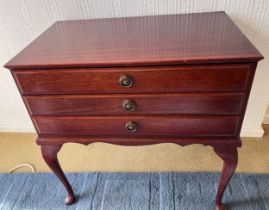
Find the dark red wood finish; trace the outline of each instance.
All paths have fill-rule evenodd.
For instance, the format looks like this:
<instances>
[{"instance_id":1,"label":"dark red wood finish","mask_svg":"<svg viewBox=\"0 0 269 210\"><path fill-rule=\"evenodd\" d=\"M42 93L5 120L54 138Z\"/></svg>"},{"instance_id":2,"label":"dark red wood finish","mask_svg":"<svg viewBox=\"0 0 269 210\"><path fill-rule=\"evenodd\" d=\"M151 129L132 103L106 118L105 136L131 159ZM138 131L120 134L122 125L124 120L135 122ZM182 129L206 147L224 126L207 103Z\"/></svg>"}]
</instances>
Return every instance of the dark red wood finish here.
<instances>
[{"instance_id":1,"label":"dark red wood finish","mask_svg":"<svg viewBox=\"0 0 269 210\"><path fill-rule=\"evenodd\" d=\"M44 115L67 116L79 116L104 115L108 116L123 115L160 115L189 114L194 115L198 114L203 115L238 115L242 114L242 106L244 101L245 95L239 92L240 93L176 93L154 94L131 94L83 95L68 95L46 96L28 96L24 97L26 103L30 109L31 115L37 115L41 116ZM129 100L135 103L135 110L131 111L126 111L122 105L125 100Z\"/></svg>"},{"instance_id":2,"label":"dark red wood finish","mask_svg":"<svg viewBox=\"0 0 269 210\"><path fill-rule=\"evenodd\" d=\"M32 117L35 123L39 134L62 135L76 136L78 134L88 136L97 136L101 134L104 136L180 136L229 136L234 137L239 120L239 117L233 116L220 116L222 117L214 116L207 117L193 116L135 116L130 117L128 116L110 117L104 116L100 117L96 116L92 117L48 117L40 116L38 117ZM134 132L128 131L125 127L125 125L128 121L137 122L139 126L138 130Z\"/></svg>"},{"instance_id":3,"label":"dark red wood finish","mask_svg":"<svg viewBox=\"0 0 269 210\"><path fill-rule=\"evenodd\" d=\"M244 91L247 87L247 83L251 68L251 64L239 64L235 65L212 65L178 66L167 67L165 66L160 67L136 68L126 68L116 69L112 68L102 69L85 69L41 70L26 70L14 71L15 76L20 86L21 91L23 95L44 94L79 94L102 93L143 93L174 92L229 91ZM133 82L133 86L123 88L119 83L119 79L122 75L128 75L132 77Z\"/></svg>"},{"instance_id":4,"label":"dark red wood finish","mask_svg":"<svg viewBox=\"0 0 269 210\"><path fill-rule=\"evenodd\" d=\"M214 149L215 153L223 160L224 164L222 171L222 174L220 182L218 188L216 199L216 210L224 210L226 209L222 203L222 198L225 190L229 181L234 173L237 166L238 160L238 153L236 148L221 146L223 147L219 147L215 146Z\"/></svg>"},{"instance_id":5,"label":"dark red wood finish","mask_svg":"<svg viewBox=\"0 0 269 210\"><path fill-rule=\"evenodd\" d=\"M57 22L9 62L5 66L10 69L38 133L37 143L41 145L44 160L65 186L68 193L66 204L72 204L75 199L72 189L57 160L57 154L64 143L73 142L85 144L100 142L124 145L145 145L161 143L173 143L181 145L200 144L212 146L219 157L223 159L224 165L216 199L216 209L220 210L225 209L221 202L224 191L237 165L237 147L241 147L241 141L239 136L257 63L263 57L224 12L209 13L106 19ZM118 82L122 75L130 76L134 84L130 87L122 87ZM133 112L125 111L122 107L123 101L129 99L137 104ZM132 133L126 129L126 125L129 121L138 123L138 130Z\"/></svg>"},{"instance_id":6,"label":"dark red wood finish","mask_svg":"<svg viewBox=\"0 0 269 210\"><path fill-rule=\"evenodd\" d=\"M6 67L20 69L44 68L79 67L100 67L123 66L132 66L186 64L248 62L255 62L261 59L262 56L224 12L205 13L138 17L103 19L66 21L58 21L9 62Z\"/></svg>"},{"instance_id":7,"label":"dark red wood finish","mask_svg":"<svg viewBox=\"0 0 269 210\"><path fill-rule=\"evenodd\" d=\"M45 135L39 135L37 141L39 145L57 145L66 143L70 142L83 144L87 145L91 143L98 142L108 143L113 144L129 146L145 145L149 145L161 143L174 143L179 145L184 146L192 144L200 144L214 146L239 147L241 146L241 142L237 136L237 138L233 137L202 137L174 137L166 136L162 137L158 136L147 137L143 137L135 136L137 137L124 136L126 137L118 136L116 137L98 136L91 137L87 136L67 136Z\"/></svg>"},{"instance_id":8,"label":"dark red wood finish","mask_svg":"<svg viewBox=\"0 0 269 210\"><path fill-rule=\"evenodd\" d=\"M74 203L75 199L73 191L71 186L65 176L58 161L57 154L60 150L62 146L62 144L58 144L60 145L43 145L41 146L41 150L43 158L47 164L54 173L60 180L64 185L67 190L68 194L68 195L65 200L65 203L68 204Z\"/></svg>"}]
</instances>

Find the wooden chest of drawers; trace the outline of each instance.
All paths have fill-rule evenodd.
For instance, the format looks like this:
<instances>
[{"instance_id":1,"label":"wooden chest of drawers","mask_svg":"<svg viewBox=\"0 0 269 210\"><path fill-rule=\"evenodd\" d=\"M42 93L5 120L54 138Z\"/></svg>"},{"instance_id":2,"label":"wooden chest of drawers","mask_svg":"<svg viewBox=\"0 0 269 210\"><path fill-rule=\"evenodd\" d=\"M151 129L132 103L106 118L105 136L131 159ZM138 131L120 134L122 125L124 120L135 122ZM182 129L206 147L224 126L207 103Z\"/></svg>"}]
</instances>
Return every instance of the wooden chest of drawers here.
<instances>
[{"instance_id":1,"label":"wooden chest of drawers","mask_svg":"<svg viewBox=\"0 0 269 210\"><path fill-rule=\"evenodd\" d=\"M49 166L65 186L68 192L66 204L74 203L74 194L58 163L57 154L63 144L69 142L88 144L94 142L104 142L125 145L142 145L169 142L184 145L197 143L214 146L214 151L224 160L224 166L216 200L216 209L225 209L221 202L224 190L237 165L237 147L242 146L239 135L257 63L262 57L223 11L211 13L108 19L57 22L14 58L6 65L11 71L37 131L38 135L37 143L41 145L43 157Z\"/></svg>"}]
</instances>

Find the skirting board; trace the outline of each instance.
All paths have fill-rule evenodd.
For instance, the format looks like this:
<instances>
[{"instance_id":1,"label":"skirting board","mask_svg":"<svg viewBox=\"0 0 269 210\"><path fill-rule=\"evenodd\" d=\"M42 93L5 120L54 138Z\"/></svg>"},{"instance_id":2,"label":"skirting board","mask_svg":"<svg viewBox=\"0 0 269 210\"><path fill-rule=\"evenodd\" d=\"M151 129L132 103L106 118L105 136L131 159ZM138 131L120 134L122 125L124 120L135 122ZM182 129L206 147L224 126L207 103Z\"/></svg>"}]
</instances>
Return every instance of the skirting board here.
<instances>
[{"instance_id":1,"label":"skirting board","mask_svg":"<svg viewBox=\"0 0 269 210\"><path fill-rule=\"evenodd\" d=\"M4 124L0 124L0 132L34 132L35 134L35 130L33 126L31 125L18 125L14 124L8 125ZM264 131L262 127L258 129L252 129L248 128L246 129L242 128L241 135L239 136L244 137L255 137L260 138L258 137L263 137L264 133Z\"/></svg>"},{"instance_id":2,"label":"skirting board","mask_svg":"<svg viewBox=\"0 0 269 210\"><path fill-rule=\"evenodd\" d=\"M23 124L19 125L13 124L0 124L0 132L18 132L35 133L35 129L34 128L32 125Z\"/></svg>"},{"instance_id":3,"label":"skirting board","mask_svg":"<svg viewBox=\"0 0 269 210\"><path fill-rule=\"evenodd\" d=\"M269 114L267 114L264 119L263 122L263 124L269 124Z\"/></svg>"},{"instance_id":4,"label":"skirting board","mask_svg":"<svg viewBox=\"0 0 269 210\"><path fill-rule=\"evenodd\" d=\"M259 138L263 137L264 133L264 130L261 126L260 128L254 129L246 128L242 128L240 136L243 137L254 137Z\"/></svg>"}]
</instances>

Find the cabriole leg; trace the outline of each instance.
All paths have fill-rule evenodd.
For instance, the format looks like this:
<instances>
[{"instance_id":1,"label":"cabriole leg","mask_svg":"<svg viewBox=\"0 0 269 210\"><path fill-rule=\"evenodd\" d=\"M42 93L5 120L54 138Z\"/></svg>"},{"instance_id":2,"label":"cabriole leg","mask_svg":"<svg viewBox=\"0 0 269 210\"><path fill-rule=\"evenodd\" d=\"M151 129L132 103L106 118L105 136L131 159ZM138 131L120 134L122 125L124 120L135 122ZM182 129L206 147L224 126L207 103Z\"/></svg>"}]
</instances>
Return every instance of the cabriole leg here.
<instances>
[{"instance_id":1,"label":"cabriole leg","mask_svg":"<svg viewBox=\"0 0 269 210\"><path fill-rule=\"evenodd\" d=\"M222 171L221 179L220 180L216 197L216 210L226 210L225 206L222 203L222 198L225 190L231 178L234 173L237 166L238 160L238 155L237 148L233 147L214 147L214 150L217 155L224 161L224 165Z\"/></svg>"},{"instance_id":2,"label":"cabriole leg","mask_svg":"<svg viewBox=\"0 0 269 210\"><path fill-rule=\"evenodd\" d=\"M41 145L42 156L49 167L53 172L60 180L62 182L66 189L68 194L66 198L65 199L65 203L69 205L73 204L75 200L74 194L72 189L70 185L61 168L57 158L57 154L61 148L63 146L61 145Z\"/></svg>"}]
</instances>

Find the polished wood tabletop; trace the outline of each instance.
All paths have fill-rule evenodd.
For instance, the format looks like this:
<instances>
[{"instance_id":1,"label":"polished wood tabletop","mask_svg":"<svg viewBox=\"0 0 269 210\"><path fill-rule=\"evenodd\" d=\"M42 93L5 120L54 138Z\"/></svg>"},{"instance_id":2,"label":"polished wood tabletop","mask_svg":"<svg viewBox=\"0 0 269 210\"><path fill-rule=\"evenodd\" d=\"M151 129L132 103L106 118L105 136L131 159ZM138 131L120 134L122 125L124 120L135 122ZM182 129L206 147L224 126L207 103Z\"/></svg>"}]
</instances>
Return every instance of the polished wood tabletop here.
<instances>
[{"instance_id":1,"label":"polished wood tabletop","mask_svg":"<svg viewBox=\"0 0 269 210\"><path fill-rule=\"evenodd\" d=\"M258 61L263 57L224 12L205 13L169 15L139 17L86 20L62 21L57 22L28 46L8 63L5 66L9 68L25 68L64 67L68 66L73 67L97 67L155 65L174 64L213 63L222 63Z\"/></svg>"}]
</instances>

